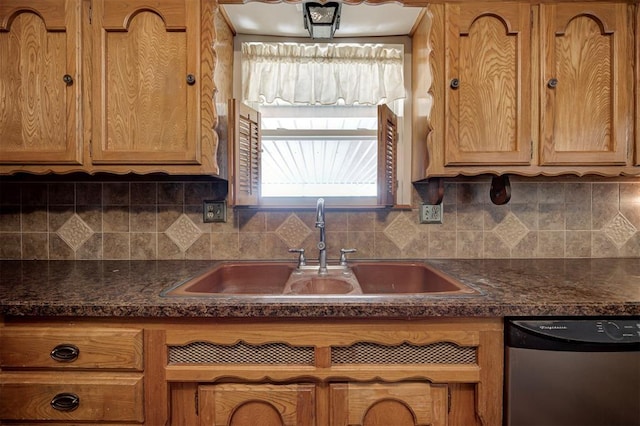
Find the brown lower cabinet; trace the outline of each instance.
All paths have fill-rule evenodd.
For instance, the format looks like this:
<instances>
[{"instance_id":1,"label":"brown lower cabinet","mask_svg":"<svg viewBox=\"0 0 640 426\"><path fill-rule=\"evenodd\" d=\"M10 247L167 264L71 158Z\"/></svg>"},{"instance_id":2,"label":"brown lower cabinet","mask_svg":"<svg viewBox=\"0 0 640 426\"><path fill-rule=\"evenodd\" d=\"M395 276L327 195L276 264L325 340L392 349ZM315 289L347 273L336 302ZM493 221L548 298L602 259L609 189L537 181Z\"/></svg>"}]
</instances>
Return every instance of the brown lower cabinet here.
<instances>
[{"instance_id":1,"label":"brown lower cabinet","mask_svg":"<svg viewBox=\"0 0 640 426\"><path fill-rule=\"evenodd\" d=\"M289 384L234 384L200 385L197 389L200 424L215 425L250 425L254 419L260 419L262 426L310 426L319 424L318 418L324 419L324 415L316 414L316 407L321 393L328 391L330 412L329 417L329 424L334 425L400 426L420 424L438 426L447 424L448 400L447 386L418 382L394 383L332 383L324 388L311 383Z\"/></svg>"},{"instance_id":2,"label":"brown lower cabinet","mask_svg":"<svg viewBox=\"0 0 640 426\"><path fill-rule=\"evenodd\" d=\"M38 421L59 424L86 422L105 424L192 425L330 426L481 425L498 426L502 423L503 323L500 318L366 319L189 319L5 318L0 325L0 425Z\"/></svg>"},{"instance_id":3,"label":"brown lower cabinet","mask_svg":"<svg viewBox=\"0 0 640 426\"><path fill-rule=\"evenodd\" d=\"M169 384L172 425L249 425L259 417L262 425L366 426L443 425L500 425L502 406L502 319L468 319L450 318L421 320L290 320L256 322L194 324L188 329L170 329L166 331L167 364L166 375Z\"/></svg>"}]
</instances>

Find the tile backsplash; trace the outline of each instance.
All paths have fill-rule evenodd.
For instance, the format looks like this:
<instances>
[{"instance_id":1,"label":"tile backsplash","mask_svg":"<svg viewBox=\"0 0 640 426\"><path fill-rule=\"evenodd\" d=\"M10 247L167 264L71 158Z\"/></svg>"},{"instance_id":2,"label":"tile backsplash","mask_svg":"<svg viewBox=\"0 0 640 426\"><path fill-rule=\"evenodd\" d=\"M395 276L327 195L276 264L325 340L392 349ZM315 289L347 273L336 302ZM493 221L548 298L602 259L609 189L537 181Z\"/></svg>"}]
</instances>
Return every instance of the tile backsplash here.
<instances>
[{"instance_id":1,"label":"tile backsplash","mask_svg":"<svg viewBox=\"0 0 640 426\"><path fill-rule=\"evenodd\" d=\"M314 226L316 213L311 210L279 210L229 209L226 223L202 223L202 200L215 198L219 183L205 181L155 182L151 181L103 182L18 181L6 179L0 181L0 259L272 259L295 258L288 248L305 248L308 259L317 257L318 230ZM443 224L419 224L417 210L331 210L329 204L326 215L326 232L330 259L337 259L340 248L357 248L353 258L536 258L640 257L640 179L612 181L585 178L540 180L512 179L512 199L507 205L497 206L489 201L489 181L453 179L445 183L444 218Z\"/></svg>"}]
</instances>

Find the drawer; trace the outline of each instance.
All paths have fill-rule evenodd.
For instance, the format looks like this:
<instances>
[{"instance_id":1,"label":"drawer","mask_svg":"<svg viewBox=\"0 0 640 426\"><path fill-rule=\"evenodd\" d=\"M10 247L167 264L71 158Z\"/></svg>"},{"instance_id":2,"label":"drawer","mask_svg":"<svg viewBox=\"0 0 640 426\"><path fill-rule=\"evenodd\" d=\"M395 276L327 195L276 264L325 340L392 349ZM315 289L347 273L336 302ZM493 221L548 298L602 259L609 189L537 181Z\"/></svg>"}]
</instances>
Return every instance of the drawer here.
<instances>
[{"instance_id":1,"label":"drawer","mask_svg":"<svg viewBox=\"0 0 640 426\"><path fill-rule=\"evenodd\" d=\"M141 371L143 367L143 331L138 329L100 328L10 326L0 327L0 368L58 368L81 369L119 369Z\"/></svg>"},{"instance_id":2,"label":"drawer","mask_svg":"<svg viewBox=\"0 0 640 426\"><path fill-rule=\"evenodd\" d=\"M13 372L9 373L3 372L0 376L0 419L11 420L43 420L143 422L143 375L138 373L72 372Z\"/></svg>"}]
</instances>

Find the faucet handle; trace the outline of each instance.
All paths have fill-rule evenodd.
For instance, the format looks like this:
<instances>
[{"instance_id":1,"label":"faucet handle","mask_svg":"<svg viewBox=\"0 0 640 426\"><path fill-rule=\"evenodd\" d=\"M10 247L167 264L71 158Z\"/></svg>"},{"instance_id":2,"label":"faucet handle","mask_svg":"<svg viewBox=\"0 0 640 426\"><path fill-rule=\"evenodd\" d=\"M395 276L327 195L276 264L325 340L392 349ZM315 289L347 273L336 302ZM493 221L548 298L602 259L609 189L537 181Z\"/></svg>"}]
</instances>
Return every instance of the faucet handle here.
<instances>
[{"instance_id":1,"label":"faucet handle","mask_svg":"<svg viewBox=\"0 0 640 426\"><path fill-rule=\"evenodd\" d=\"M305 249L301 248L297 249L289 249L288 251L292 253L298 253L298 265L297 267L299 268L306 265L306 258L304 254L305 253Z\"/></svg>"},{"instance_id":2,"label":"faucet handle","mask_svg":"<svg viewBox=\"0 0 640 426\"><path fill-rule=\"evenodd\" d=\"M341 248L340 251L340 256L339 265L342 266L347 266L347 261L346 254L356 252L357 250L353 248L351 249L347 249Z\"/></svg>"}]
</instances>

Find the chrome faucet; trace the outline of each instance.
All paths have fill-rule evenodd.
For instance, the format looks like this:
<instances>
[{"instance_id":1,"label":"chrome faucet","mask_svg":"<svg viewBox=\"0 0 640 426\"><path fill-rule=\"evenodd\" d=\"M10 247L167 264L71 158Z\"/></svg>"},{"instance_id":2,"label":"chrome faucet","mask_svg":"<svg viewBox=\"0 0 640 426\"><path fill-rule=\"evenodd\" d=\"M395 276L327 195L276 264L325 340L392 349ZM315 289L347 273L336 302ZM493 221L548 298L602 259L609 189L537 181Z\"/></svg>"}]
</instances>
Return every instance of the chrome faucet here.
<instances>
[{"instance_id":1,"label":"chrome faucet","mask_svg":"<svg viewBox=\"0 0 640 426\"><path fill-rule=\"evenodd\" d=\"M315 227L320 229L320 239L317 245L319 252L319 266L318 275L328 275L327 260L326 248L325 233L325 223L324 200L322 197L317 200L316 215L316 220Z\"/></svg>"}]
</instances>

